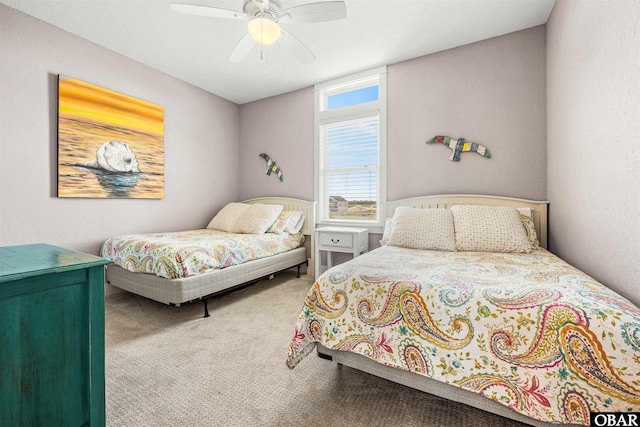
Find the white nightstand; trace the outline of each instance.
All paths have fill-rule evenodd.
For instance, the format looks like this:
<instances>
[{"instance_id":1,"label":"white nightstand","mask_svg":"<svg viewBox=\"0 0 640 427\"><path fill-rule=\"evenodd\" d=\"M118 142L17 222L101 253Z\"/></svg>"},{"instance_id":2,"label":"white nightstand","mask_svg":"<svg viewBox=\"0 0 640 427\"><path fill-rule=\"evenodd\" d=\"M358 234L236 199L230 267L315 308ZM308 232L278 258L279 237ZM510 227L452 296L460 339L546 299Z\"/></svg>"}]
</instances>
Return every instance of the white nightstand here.
<instances>
[{"instance_id":1,"label":"white nightstand","mask_svg":"<svg viewBox=\"0 0 640 427\"><path fill-rule=\"evenodd\" d=\"M332 267L332 252L351 253L354 258L364 253L368 252L368 229L364 228L340 227L323 227L316 229L315 277L317 278L327 269ZM326 267L321 264L321 251L327 251L327 265Z\"/></svg>"}]
</instances>

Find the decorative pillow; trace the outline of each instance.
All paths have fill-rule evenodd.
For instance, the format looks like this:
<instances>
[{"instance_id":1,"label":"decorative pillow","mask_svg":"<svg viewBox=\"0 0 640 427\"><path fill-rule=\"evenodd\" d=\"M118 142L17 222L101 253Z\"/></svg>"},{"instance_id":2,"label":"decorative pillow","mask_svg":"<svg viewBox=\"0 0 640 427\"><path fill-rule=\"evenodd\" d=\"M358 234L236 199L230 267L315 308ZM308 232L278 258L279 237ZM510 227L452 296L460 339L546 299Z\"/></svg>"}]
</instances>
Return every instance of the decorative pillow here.
<instances>
[{"instance_id":1,"label":"decorative pillow","mask_svg":"<svg viewBox=\"0 0 640 427\"><path fill-rule=\"evenodd\" d=\"M278 234L286 232L292 234L298 233L303 226L305 217L303 212L299 211L285 211L283 210L276 219L266 232Z\"/></svg>"},{"instance_id":2,"label":"decorative pillow","mask_svg":"<svg viewBox=\"0 0 640 427\"><path fill-rule=\"evenodd\" d=\"M304 213L300 211L292 211L290 218L286 225L285 231L291 234L298 233L301 229L304 223L305 217Z\"/></svg>"},{"instance_id":3,"label":"decorative pillow","mask_svg":"<svg viewBox=\"0 0 640 427\"><path fill-rule=\"evenodd\" d=\"M494 252L507 253L512 252L527 253L531 252L531 245L529 241L519 213L515 208L507 207L476 205L455 205L450 208L453 215L455 230L455 243L457 251L486 252Z\"/></svg>"},{"instance_id":4,"label":"decorative pillow","mask_svg":"<svg viewBox=\"0 0 640 427\"><path fill-rule=\"evenodd\" d=\"M250 204L232 202L223 207L214 217L207 226L208 229L214 229L227 232L232 232L233 226L237 218L249 208Z\"/></svg>"},{"instance_id":5,"label":"decorative pillow","mask_svg":"<svg viewBox=\"0 0 640 427\"><path fill-rule=\"evenodd\" d=\"M381 246L387 245L389 237L391 232L391 228L392 218L386 218L384 227L383 231L383 235L381 240L379 242Z\"/></svg>"},{"instance_id":6,"label":"decorative pillow","mask_svg":"<svg viewBox=\"0 0 640 427\"><path fill-rule=\"evenodd\" d=\"M284 232L293 211L285 211L283 210L276 219L271 225L267 231L269 233L279 234Z\"/></svg>"},{"instance_id":7,"label":"decorative pillow","mask_svg":"<svg viewBox=\"0 0 640 427\"><path fill-rule=\"evenodd\" d=\"M517 208L524 227L527 233L528 238L531 244L532 250L536 250L540 249L540 244L538 239L536 230L535 225L533 221L532 208Z\"/></svg>"},{"instance_id":8,"label":"decorative pillow","mask_svg":"<svg viewBox=\"0 0 640 427\"><path fill-rule=\"evenodd\" d=\"M449 251L455 251L454 223L452 213L447 209L421 209L404 207L396 208L396 210L391 222L391 229L387 244L391 246L398 246L417 249Z\"/></svg>"},{"instance_id":9,"label":"decorative pillow","mask_svg":"<svg viewBox=\"0 0 640 427\"><path fill-rule=\"evenodd\" d=\"M276 220L284 207L281 205L259 204L250 204L248 208L237 217L230 232L244 234L264 234L270 226Z\"/></svg>"}]
</instances>

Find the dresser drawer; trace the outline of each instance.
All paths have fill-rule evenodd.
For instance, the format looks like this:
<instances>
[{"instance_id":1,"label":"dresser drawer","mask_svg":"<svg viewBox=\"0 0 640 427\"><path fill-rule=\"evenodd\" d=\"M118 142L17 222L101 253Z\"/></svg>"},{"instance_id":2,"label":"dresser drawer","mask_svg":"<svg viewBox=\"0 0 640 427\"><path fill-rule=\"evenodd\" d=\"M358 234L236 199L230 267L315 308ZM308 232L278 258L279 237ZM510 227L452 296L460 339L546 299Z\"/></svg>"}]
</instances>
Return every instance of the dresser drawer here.
<instances>
[{"instance_id":1,"label":"dresser drawer","mask_svg":"<svg viewBox=\"0 0 640 427\"><path fill-rule=\"evenodd\" d=\"M349 248L353 248L353 234L331 233L320 233L320 245L326 247Z\"/></svg>"}]
</instances>

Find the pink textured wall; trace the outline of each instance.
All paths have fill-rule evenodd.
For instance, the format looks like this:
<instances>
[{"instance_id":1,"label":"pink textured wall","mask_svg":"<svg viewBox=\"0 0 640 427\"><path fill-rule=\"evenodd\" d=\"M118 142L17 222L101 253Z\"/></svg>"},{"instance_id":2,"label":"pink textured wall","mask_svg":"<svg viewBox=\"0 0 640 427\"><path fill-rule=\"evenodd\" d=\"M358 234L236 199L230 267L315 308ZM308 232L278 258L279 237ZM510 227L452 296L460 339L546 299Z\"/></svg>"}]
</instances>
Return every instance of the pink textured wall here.
<instances>
[{"instance_id":1,"label":"pink textured wall","mask_svg":"<svg viewBox=\"0 0 640 427\"><path fill-rule=\"evenodd\" d=\"M536 199L546 199L546 138L545 27L539 26L533 28L388 66L388 201L430 194L455 193L491 194ZM427 145L425 141L436 135L446 135L456 139L462 137L486 146L492 155L489 160L475 153L462 153L460 162L449 161L450 149L440 144Z\"/></svg>"},{"instance_id":2,"label":"pink textured wall","mask_svg":"<svg viewBox=\"0 0 640 427\"><path fill-rule=\"evenodd\" d=\"M548 181L550 249L561 257L636 303L640 305L640 156L640 1L586 2L558 0L547 25L547 59Z\"/></svg>"},{"instance_id":3,"label":"pink textured wall","mask_svg":"<svg viewBox=\"0 0 640 427\"><path fill-rule=\"evenodd\" d=\"M203 227L224 204L238 198L239 127L239 107L230 102L10 8L0 4L0 180L0 245L12 245L42 242L96 254L103 240L118 234L186 229ZM165 122L165 197L161 200L127 199L64 199L56 197L57 179L57 74L65 74L110 89L164 106Z\"/></svg>"},{"instance_id":4,"label":"pink textured wall","mask_svg":"<svg viewBox=\"0 0 640 427\"><path fill-rule=\"evenodd\" d=\"M314 164L313 155L314 139L313 130L314 126L313 89L307 88L301 90L242 105L240 109L240 118L242 125L240 132L240 199L244 199L268 195L299 198L313 201L313 172ZM283 170L283 182L279 181L274 175L266 176L266 162L259 157L259 153L267 153Z\"/></svg>"}]
</instances>

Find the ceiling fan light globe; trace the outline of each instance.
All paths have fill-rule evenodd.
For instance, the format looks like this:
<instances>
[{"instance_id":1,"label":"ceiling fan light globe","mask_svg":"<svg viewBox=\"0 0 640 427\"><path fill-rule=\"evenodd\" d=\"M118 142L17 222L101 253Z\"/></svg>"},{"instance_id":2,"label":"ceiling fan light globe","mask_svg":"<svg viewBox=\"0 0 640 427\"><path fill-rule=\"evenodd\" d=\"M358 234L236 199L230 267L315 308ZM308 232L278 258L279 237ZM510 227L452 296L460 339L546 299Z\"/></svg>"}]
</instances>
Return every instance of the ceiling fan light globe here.
<instances>
[{"instance_id":1,"label":"ceiling fan light globe","mask_svg":"<svg viewBox=\"0 0 640 427\"><path fill-rule=\"evenodd\" d=\"M281 30L278 24L272 20L263 17L259 17L250 21L248 25L248 31L256 43L264 45L272 45L278 40Z\"/></svg>"}]
</instances>

